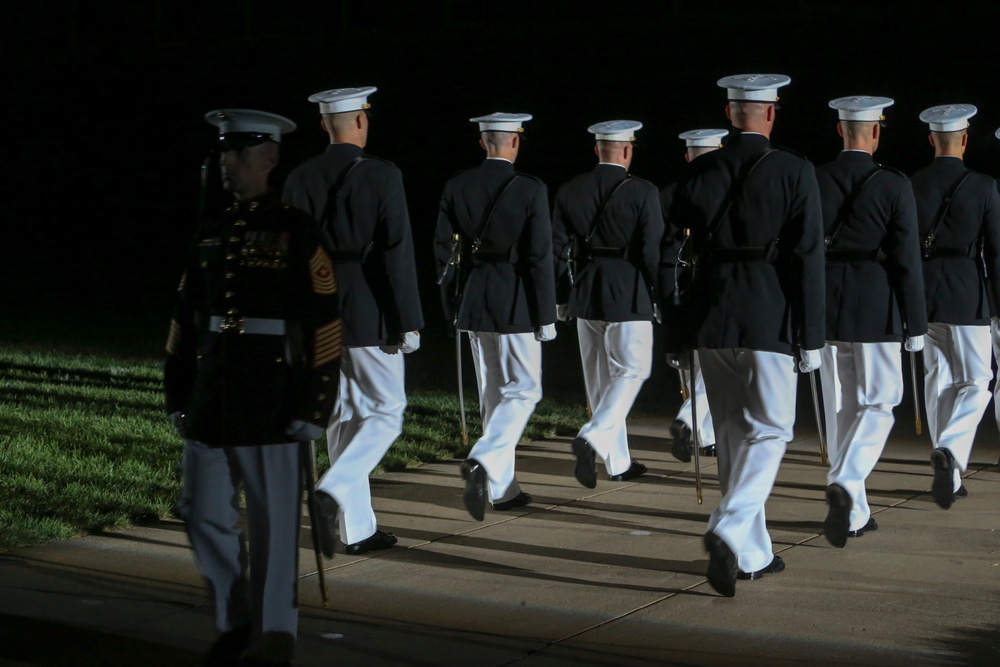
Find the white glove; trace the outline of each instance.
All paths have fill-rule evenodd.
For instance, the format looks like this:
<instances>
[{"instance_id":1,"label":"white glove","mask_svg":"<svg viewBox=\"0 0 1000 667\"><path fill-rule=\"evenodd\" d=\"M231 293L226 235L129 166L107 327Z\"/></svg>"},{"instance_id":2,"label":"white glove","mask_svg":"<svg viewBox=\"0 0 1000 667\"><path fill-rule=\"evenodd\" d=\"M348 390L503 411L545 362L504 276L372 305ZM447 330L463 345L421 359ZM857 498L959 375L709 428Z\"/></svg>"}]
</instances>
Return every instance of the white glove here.
<instances>
[{"instance_id":1,"label":"white glove","mask_svg":"<svg viewBox=\"0 0 1000 667\"><path fill-rule=\"evenodd\" d=\"M314 424L300 420L294 419L286 429L286 434L290 436L293 441L302 442L317 440L325 433L323 428Z\"/></svg>"},{"instance_id":2,"label":"white glove","mask_svg":"<svg viewBox=\"0 0 1000 667\"><path fill-rule=\"evenodd\" d=\"M554 324L549 324L543 326L535 332L535 337L536 341L543 342L554 340L556 337L556 330Z\"/></svg>"},{"instance_id":3,"label":"white glove","mask_svg":"<svg viewBox=\"0 0 1000 667\"><path fill-rule=\"evenodd\" d=\"M569 318L569 311L568 304L557 304L556 309L557 319L560 321L567 321Z\"/></svg>"},{"instance_id":4,"label":"white glove","mask_svg":"<svg viewBox=\"0 0 1000 667\"><path fill-rule=\"evenodd\" d=\"M800 350L800 359L798 362L798 368L801 373L808 373L819 369L821 365L821 353L819 349L814 350Z\"/></svg>"},{"instance_id":5,"label":"white glove","mask_svg":"<svg viewBox=\"0 0 1000 667\"><path fill-rule=\"evenodd\" d=\"M184 426L185 415L179 411L175 411L167 417L176 431L181 438L186 438Z\"/></svg>"},{"instance_id":6,"label":"white glove","mask_svg":"<svg viewBox=\"0 0 1000 667\"><path fill-rule=\"evenodd\" d=\"M689 370L689 358L687 353L671 353L669 352L665 354L666 359L666 363L673 368L680 370Z\"/></svg>"},{"instance_id":7,"label":"white glove","mask_svg":"<svg viewBox=\"0 0 1000 667\"><path fill-rule=\"evenodd\" d=\"M420 347L420 335L418 331L405 332L398 349L405 354L418 350Z\"/></svg>"},{"instance_id":8,"label":"white glove","mask_svg":"<svg viewBox=\"0 0 1000 667\"><path fill-rule=\"evenodd\" d=\"M653 304L653 313L654 319L658 324L662 324L662 315L661 310L658 304Z\"/></svg>"},{"instance_id":9,"label":"white glove","mask_svg":"<svg viewBox=\"0 0 1000 667\"><path fill-rule=\"evenodd\" d=\"M924 335L918 335L920 336L907 337L904 342L904 349L908 352L919 352L923 350L924 346Z\"/></svg>"}]
</instances>

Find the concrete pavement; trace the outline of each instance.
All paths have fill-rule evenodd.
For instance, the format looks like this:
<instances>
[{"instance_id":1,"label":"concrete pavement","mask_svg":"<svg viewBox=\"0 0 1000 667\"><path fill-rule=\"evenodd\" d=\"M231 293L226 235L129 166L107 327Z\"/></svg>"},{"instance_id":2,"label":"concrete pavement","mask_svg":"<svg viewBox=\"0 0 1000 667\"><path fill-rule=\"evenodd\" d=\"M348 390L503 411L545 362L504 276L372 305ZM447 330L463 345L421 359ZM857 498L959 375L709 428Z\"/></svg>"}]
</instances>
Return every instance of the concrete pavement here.
<instances>
[{"instance_id":1,"label":"concrete pavement","mask_svg":"<svg viewBox=\"0 0 1000 667\"><path fill-rule=\"evenodd\" d=\"M719 498L714 459L704 459L704 505L695 503L693 465L676 462L669 453L666 420L644 419L630 422L633 455L651 468L648 475L628 483L611 483L599 465L599 486L589 491L575 483L568 437L535 442L519 447L518 478L536 500L530 507L503 513L488 511L484 523L474 522L463 509L457 460L373 477L373 495L382 527L400 536L398 547L357 557L341 554L325 564L331 607L321 607L313 552L301 549L300 626L297 666L445 665L550 667L628 665L1000 665L1000 470L995 466L1000 450L994 438L979 438L965 482L970 495L943 512L930 499L929 439L910 437L901 421L869 483L870 500L880 528L835 550L822 536L825 478L814 433L805 432L791 443L766 511L775 549L788 564L785 572L738 585L735 599L719 598L707 584L701 534ZM215 636L211 611L180 522L166 522L0 554L0 665L193 665ZM302 546L312 544L304 525Z\"/></svg>"}]
</instances>

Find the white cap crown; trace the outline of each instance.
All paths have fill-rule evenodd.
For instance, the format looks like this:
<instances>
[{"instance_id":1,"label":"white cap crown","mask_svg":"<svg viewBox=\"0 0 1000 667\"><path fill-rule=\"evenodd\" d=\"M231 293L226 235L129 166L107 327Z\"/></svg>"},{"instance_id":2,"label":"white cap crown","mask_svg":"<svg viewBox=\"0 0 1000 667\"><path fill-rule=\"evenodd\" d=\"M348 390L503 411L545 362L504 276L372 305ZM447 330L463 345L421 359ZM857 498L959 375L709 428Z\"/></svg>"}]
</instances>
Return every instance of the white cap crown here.
<instances>
[{"instance_id":1,"label":"white cap crown","mask_svg":"<svg viewBox=\"0 0 1000 667\"><path fill-rule=\"evenodd\" d=\"M884 109L894 104L894 100L886 97L866 96L850 96L835 99L829 102L829 107L837 110L839 119L843 121L877 121L884 120L882 113Z\"/></svg>"},{"instance_id":2,"label":"white cap crown","mask_svg":"<svg viewBox=\"0 0 1000 667\"><path fill-rule=\"evenodd\" d=\"M522 123L532 120L532 114L495 112L488 115L472 118L468 121L478 123L480 131L515 132L523 132Z\"/></svg>"},{"instance_id":3,"label":"white cap crown","mask_svg":"<svg viewBox=\"0 0 1000 667\"><path fill-rule=\"evenodd\" d=\"M309 96L308 101L320 104L320 114L327 115L367 109L371 106L367 100L369 96L376 92L377 88L373 86L368 86L357 88L341 88L324 91Z\"/></svg>"},{"instance_id":4,"label":"white cap crown","mask_svg":"<svg viewBox=\"0 0 1000 667\"><path fill-rule=\"evenodd\" d=\"M742 74L729 76L718 80L716 85L727 89L728 99L732 101L776 102L778 98L777 89L789 84L792 80L787 75L779 74Z\"/></svg>"},{"instance_id":5,"label":"white cap crown","mask_svg":"<svg viewBox=\"0 0 1000 667\"><path fill-rule=\"evenodd\" d=\"M643 127L641 122L629 120L614 120L598 123L590 126L587 131L595 136L595 141L635 141L634 133Z\"/></svg>"},{"instance_id":6,"label":"white cap crown","mask_svg":"<svg viewBox=\"0 0 1000 667\"><path fill-rule=\"evenodd\" d=\"M220 138L226 135L242 134L269 135L260 138L264 140L268 139L280 143L282 134L286 134L295 130L297 126L293 121L285 117L272 113L248 109L216 109L205 114L205 120L218 128Z\"/></svg>"},{"instance_id":7,"label":"white cap crown","mask_svg":"<svg viewBox=\"0 0 1000 667\"><path fill-rule=\"evenodd\" d=\"M730 131L723 129L697 129L681 133L678 138L685 141L687 147L711 147L716 148L721 147L721 142L722 138L728 135Z\"/></svg>"},{"instance_id":8,"label":"white cap crown","mask_svg":"<svg viewBox=\"0 0 1000 667\"><path fill-rule=\"evenodd\" d=\"M968 119L976 115L978 110L974 105L966 104L953 104L949 105L939 105L923 110L919 117L920 121L928 124L931 132L950 132L964 130L969 127Z\"/></svg>"}]
</instances>

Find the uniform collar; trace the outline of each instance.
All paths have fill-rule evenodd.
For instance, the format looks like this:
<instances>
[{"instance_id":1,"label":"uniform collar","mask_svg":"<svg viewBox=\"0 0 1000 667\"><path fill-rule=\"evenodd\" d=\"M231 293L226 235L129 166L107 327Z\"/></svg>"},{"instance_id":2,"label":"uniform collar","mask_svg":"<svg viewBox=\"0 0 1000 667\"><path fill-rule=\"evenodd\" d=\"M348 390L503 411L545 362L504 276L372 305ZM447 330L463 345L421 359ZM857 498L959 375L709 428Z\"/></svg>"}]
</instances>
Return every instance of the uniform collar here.
<instances>
[{"instance_id":1,"label":"uniform collar","mask_svg":"<svg viewBox=\"0 0 1000 667\"><path fill-rule=\"evenodd\" d=\"M273 189L269 189L267 192L255 198L243 201L234 201L229 210L243 214L267 208L280 202L278 195Z\"/></svg>"},{"instance_id":2,"label":"uniform collar","mask_svg":"<svg viewBox=\"0 0 1000 667\"><path fill-rule=\"evenodd\" d=\"M328 145L325 153L339 155L345 155L352 158L359 156L363 153L363 148L351 143L334 143Z\"/></svg>"},{"instance_id":3,"label":"uniform collar","mask_svg":"<svg viewBox=\"0 0 1000 667\"><path fill-rule=\"evenodd\" d=\"M759 150L766 146L770 145L770 140L762 134L754 132L744 132L735 127L730 139L725 146L733 145L734 146L743 146L747 147L751 150Z\"/></svg>"},{"instance_id":4,"label":"uniform collar","mask_svg":"<svg viewBox=\"0 0 1000 667\"><path fill-rule=\"evenodd\" d=\"M503 158L489 158L489 157L483 160L482 166L487 169L510 172L514 169L513 163Z\"/></svg>"},{"instance_id":5,"label":"uniform collar","mask_svg":"<svg viewBox=\"0 0 1000 667\"><path fill-rule=\"evenodd\" d=\"M838 156L837 160L853 163L874 163L874 158L872 154L861 150L842 150Z\"/></svg>"}]
</instances>

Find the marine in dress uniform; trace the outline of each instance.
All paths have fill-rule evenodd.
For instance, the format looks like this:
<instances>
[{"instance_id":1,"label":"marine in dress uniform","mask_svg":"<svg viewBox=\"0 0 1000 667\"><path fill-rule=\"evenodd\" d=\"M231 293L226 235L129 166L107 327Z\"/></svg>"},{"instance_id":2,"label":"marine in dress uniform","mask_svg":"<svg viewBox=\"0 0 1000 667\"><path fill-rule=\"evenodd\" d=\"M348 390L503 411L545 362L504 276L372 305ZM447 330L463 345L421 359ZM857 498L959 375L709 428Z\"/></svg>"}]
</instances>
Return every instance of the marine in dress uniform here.
<instances>
[{"instance_id":1,"label":"marine in dress uniform","mask_svg":"<svg viewBox=\"0 0 1000 667\"><path fill-rule=\"evenodd\" d=\"M836 547L844 547L849 536L857 537L878 527L870 512L864 482L878 461L894 422L893 408L901 402L903 391L900 343L911 353L922 349L926 323L915 207L911 185L903 174L876 164L873 157L881 136L882 111L894 101L885 97L856 96L835 99L828 104L839 113L838 131L843 138L844 149L835 160L816 169L821 196L826 244L826 340L820 369L830 466L826 496L829 507L824 524L824 536Z\"/></svg>"},{"instance_id":2,"label":"marine in dress uniform","mask_svg":"<svg viewBox=\"0 0 1000 667\"><path fill-rule=\"evenodd\" d=\"M801 372L817 369L823 340L823 249L819 197L813 166L802 157L770 146L769 135L774 122L777 88L790 82L786 75L755 74L726 77L717 83L728 91L727 113L735 129L725 147L696 159L687 178L679 183L667 219L667 234L675 235L687 227L700 254L693 278L676 307L671 294L663 295L667 353L678 354L685 349L697 348L715 428L722 502L711 515L704 541L710 556L707 577L715 590L725 596L735 596L736 578L751 579L784 570L784 561L773 553L765 522L764 505L772 487L794 423L796 355Z\"/></svg>"},{"instance_id":3,"label":"marine in dress uniform","mask_svg":"<svg viewBox=\"0 0 1000 667\"><path fill-rule=\"evenodd\" d=\"M927 343L923 351L927 426L934 448L931 457L934 474L932 492L935 502L946 510L956 497L967 495L959 475L967 469L976 430L990 399L988 385L992 376L989 302L1000 303L1000 284L993 278L1000 275L1000 196L995 179L965 168L963 158L968 138L969 119L978 111L972 104L939 105L923 111L919 118L930 126L929 141L936 151L933 163L912 176L922 245L925 294L929 319Z\"/></svg>"},{"instance_id":4,"label":"marine in dress uniform","mask_svg":"<svg viewBox=\"0 0 1000 667\"><path fill-rule=\"evenodd\" d=\"M283 194L284 201L311 214L321 225L333 259L343 315L345 347L341 363L340 390L326 433L331 465L318 482L315 495L321 516L320 544L325 556L333 558L337 522L346 554L357 554L393 546L397 537L379 529L371 501L369 475L401 432L406 404L403 354L418 349L423 319L417 283L412 236L401 173L395 165L363 153L368 137L368 97L378 90L374 87L332 89L308 97L318 105L330 143L325 152L294 168L287 177Z\"/></svg>"},{"instance_id":5,"label":"marine in dress uniform","mask_svg":"<svg viewBox=\"0 0 1000 667\"><path fill-rule=\"evenodd\" d=\"M277 162L280 137L296 128L289 119L259 111L236 109L212 111L205 118L219 129L222 184L236 201L220 215L203 223L178 290L178 301L166 348L165 384L168 412L185 441L181 508L196 559L212 591L218 629L223 633L206 657L208 664L259 664L288 664L293 656L297 627L298 542L303 481L302 442L321 435L336 396L341 333L336 287L331 261L309 216L283 204L267 185L268 174ZM240 528L240 487L246 495L246 532Z\"/></svg>"},{"instance_id":6,"label":"marine in dress uniform","mask_svg":"<svg viewBox=\"0 0 1000 667\"><path fill-rule=\"evenodd\" d=\"M585 385L592 414L571 445L577 459L575 476L587 489L596 487L596 456L600 457L611 480L624 481L641 476L648 468L630 457L625 420L643 384L651 373L653 321L659 310L653 293L659 260L659 244L663 234L663 218L657 189L653 184L627 173L633 157L635 134L642 126L640 122L619 120L593 124L587 131L595 135L598 166L560 186L555 199L552 222L557 281L557 314L561 320L576 318Z\"/></svg>"},{"instance_id":7,"label":"marine in dress uniform","mask_svg":"<svg viewBox=\"0 0 1000 667\"><path fill-rule=\"evenodd\" d=\"M488 155L480 166L457 175L446 183L440 204L435 237L435 254L443 291L456 331L468 331L477 380L484 432L460 467L465 484L464 503L474 519L483 520L487 498L496 510L507 510L531 503L531 496L522 491L515 476L515 448L541 394L541 342L554 339L556 315L552 234L546 186L537 178L515 171L513 164L520 148L523 123L531 119L529 114L496 113L469 120L478 124L481 145ZM454 249L460 249L460 264L454 264ZM452 301L457 279L460 297Z\"/></svg>"},{"instance_id":8,"label":"marine in dress uniform","mask_svg":"<svg viewBox=\"0 0 1000 667\"><path fill-rule=\"evenodd\" d=\"M715 456L715 432L704 386L700 363L695 352L693 366L682 357L673 354L670 359L677 364L684 396L679 410L670 427L672 442L671 453L679 460L686 463L692 459L693 435L692 402L696 402L695 409L698 419L698 440L702 448L702 455ZM684 132L677 136L686 143L685 160L689 163L703 155L722 147L722 139L730 133L724 129L697 129ZM684 236L670 237L665 235L662 243L660 280L675 288L680 275L679 253L684 241ZM677 183L671 183L660 192L663 211L669 211Z\"/></svg>"},{"instance_id":9,"label":"marine in dress uniform","mask_svg":"<svg viewBox=\"0 0 1000 667\"><path fill-rule=\"evenodd\" d=\"M990 326L994 355L995 360L1000 360L1000 317L998 317L998 307L997 302L991 302L991 315ZM1000 380L994 382L994 407L995 417L999 427L1000 425ZM995 132L995 138L1000 139L1000 127ZM998 459L997 466L1000 467L1000 459Z\"/></svg>"}]
</instances>

